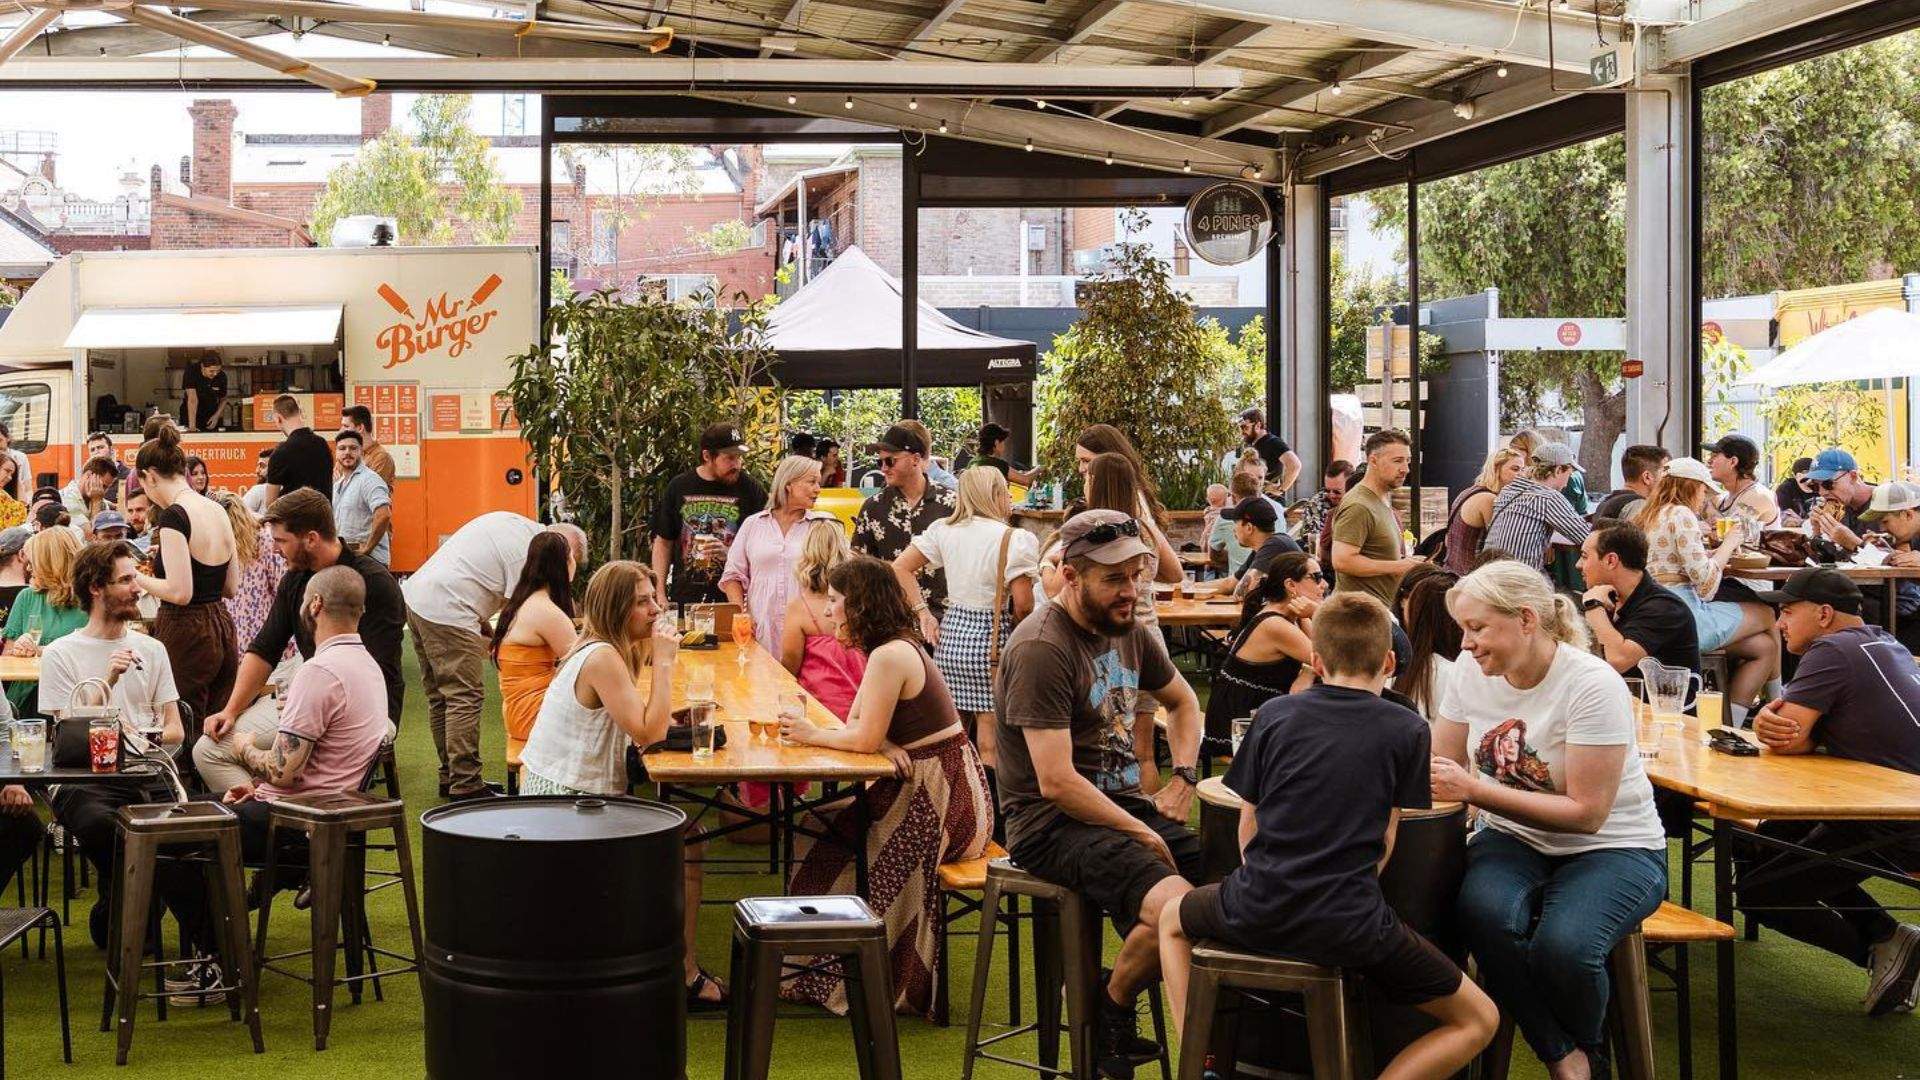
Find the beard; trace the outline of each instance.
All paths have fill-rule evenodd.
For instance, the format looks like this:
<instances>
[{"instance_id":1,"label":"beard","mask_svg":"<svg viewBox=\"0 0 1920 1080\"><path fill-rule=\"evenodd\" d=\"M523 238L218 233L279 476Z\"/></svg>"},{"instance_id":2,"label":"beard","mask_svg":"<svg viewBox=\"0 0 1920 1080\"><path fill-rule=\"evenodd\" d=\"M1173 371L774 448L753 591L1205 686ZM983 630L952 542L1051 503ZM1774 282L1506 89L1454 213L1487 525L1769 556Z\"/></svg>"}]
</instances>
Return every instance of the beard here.
<instances>
[{"instance_id":1,"label":"beard","mask_svg":"<svg viewBox=\"0 0 1920 1080\"><path fill-rule=\"evenodd\" d=\"M1117 637L1124 635L1133 630L1137 623L1135 606L1129 605L1122 614L1116 615L1112 609L1107 607L1095 607L1082 603L1082 610L1093 629L1106 636Z\"/></svg>"}]
</instances>

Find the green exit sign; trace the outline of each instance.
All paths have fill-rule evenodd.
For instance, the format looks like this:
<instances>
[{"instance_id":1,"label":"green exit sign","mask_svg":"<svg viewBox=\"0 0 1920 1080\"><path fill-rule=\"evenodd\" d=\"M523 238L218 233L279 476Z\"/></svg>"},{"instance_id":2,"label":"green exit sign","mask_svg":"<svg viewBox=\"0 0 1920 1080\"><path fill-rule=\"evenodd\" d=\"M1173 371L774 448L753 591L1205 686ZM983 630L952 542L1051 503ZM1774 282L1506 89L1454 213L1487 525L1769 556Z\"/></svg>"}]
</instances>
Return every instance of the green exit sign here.
<instances>
[{"instance_id":1,"label":"green exit sign","mask_svg":"<svg viewBox=\"0 0 1920 1080\"><path fill-rule=\"evenodd\" d=\"M1607 87L1619 85L1631 79L1633 72L1633 51L1631 43L1621 42L1599 48L1590 55L1589 68L1592 84L1596 87Z\"/></svg>"}]
</instances>

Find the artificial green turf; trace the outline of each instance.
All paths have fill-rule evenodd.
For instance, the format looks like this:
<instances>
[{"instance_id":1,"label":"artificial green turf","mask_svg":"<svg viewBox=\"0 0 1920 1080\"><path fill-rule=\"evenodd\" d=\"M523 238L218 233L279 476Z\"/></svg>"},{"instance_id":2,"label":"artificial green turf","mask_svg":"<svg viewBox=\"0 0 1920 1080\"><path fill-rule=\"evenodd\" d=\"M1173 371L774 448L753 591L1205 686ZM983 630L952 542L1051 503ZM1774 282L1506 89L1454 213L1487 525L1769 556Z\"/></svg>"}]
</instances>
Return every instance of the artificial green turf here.
<instances>
[{"instance_id":1,"label":"artificial green turf","mask_svg":"<svg viewBox=\"0 0 1920 1080\"><path fill-rule=\"evenodd\" d=\"M386 1001L353 1005L338 991L329 1050L312 1050L308 989L301 983L268 974L260 995L267 1053L252 1056L243 1026L229 1022L224 1008L171 1010L168 1022L157 1023L151 1002L140 1007L129 1066L113 1067L113 1038L98 1031L102 955L87 938L84 915L91 893L76 898L67 949L75 1031L75 1065L60 1064L52 958L23 960L16 948L0 958L5 980L6 1063L12 1076L37 1078L247 1076L286 1080L336 1080L343 1077L411 1077L425 1072L418 983L407 977L386 982ZM1893 1077L1920 1073L1920 1019L1906 1015L1870 1021L1859 1010L1864 974L1828 955L1768 932L1758 944L1741 943L1738 961L1742 1075L1752 1078ZM820 1013L816 1018L782 1019L777 1031L773 1075L794 1080L843 1080L855 1074L847 1022ZM399 744L403 788L414 816L434 805L434 759L418 677L408 650L409 702ZM901 1018L898 1031L908 1078L958 1076L965 1024L942 1029L915 1018ZM1703 946L1693 953L1695 1055L1700 1077L1715 1076L1713 951ZM721 1074L723 1021L697 1018L689 1024L689 1078L711 1080ZM404 953L406 934L399 889L376 892L369 911L377 942ZM727 898L779 891L772 877L715 874L708 878L708 898ZM709 908L701 931L701 952L709 967L721 973L727 953L725 908ZM1672 996L1655 993L1654 1002L1660 1069L1675 1076L1674 1017ZM273 919L275 952L304 946L308 925L283 897ZM962 1019L973 957L971 932L957 938L953 947L955 1017ZM497 774L501 744L497 699L491 699L483 734L489 769ZM1005 1019L1005 963L999 962L987 1000L989 1021ZM1514 1076L1530 1078L1544 1073L1522 1044L1516 1048ZM549 909L529 916L563 916L568 902L564 883L555 883ZM1032 1075L984 1062L975 1072L981 1078ZM746 855L763 849L739 848L714 854ZM1711 896L1703 872L1696 897ZM605 1032L599 1038L632 1038L633 1032Z\"/></svg>"}]
</instances>

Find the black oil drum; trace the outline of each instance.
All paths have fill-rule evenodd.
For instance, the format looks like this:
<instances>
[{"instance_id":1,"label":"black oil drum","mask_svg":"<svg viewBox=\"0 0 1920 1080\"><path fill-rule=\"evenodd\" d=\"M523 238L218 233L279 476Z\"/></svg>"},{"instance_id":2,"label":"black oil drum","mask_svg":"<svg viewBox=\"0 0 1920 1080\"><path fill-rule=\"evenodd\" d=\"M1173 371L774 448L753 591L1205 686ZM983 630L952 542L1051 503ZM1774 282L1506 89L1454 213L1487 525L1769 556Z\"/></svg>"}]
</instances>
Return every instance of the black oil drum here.
<instances>
[{"instance_id":1,"label":"black oil drum","mask_svg":"<svg viewBox=\"0 0 1920 1080\"><path fill-rule=\"evenodd\" d=\"M1200 809L1200 833L1203 857L1204 880L1196 884L1210 884L1220 881L1240 865L1239 824L1242 801L1237 794L1226 786L1222 777L1209 777L1200 781L1197 792Z\"/></svg>"},{"instance_id":2,"label":"black oil drum","mask_svg":"<svg viewBox=\"0 0 1920 1080\"><path fill-rule=\"evenodd\" d=\"M465 802L439 807L422 816L425 953L422 969L427 1075L448 1080L542 1076L639 1076L678 1080L685 1075L686 1041L682 964L684 813L664 804L625 798L538 796Z\"/></svg>"}]
</instances>

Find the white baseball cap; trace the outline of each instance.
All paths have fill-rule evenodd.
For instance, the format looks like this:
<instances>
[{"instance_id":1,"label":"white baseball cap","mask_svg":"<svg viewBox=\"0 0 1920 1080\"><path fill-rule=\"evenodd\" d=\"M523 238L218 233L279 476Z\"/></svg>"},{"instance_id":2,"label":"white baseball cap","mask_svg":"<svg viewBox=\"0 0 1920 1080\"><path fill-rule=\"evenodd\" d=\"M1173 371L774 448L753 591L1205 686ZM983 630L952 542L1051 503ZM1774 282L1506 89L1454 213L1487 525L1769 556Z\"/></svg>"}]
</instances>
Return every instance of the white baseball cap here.
<instances>
[{"instance_id":1,"label":"white baseball cap","mask_svg":"<svg viewBox=\"0 0 1920 1080\"><path fill-rule=\"evenodd\" d=\"M1868 509L1859 515L1862 522L1874 522L1886 514L1920 507L1920 484L1905 482L1886 482L1875 487Z\"/></svg>"},{"instance_id":2,"label":"white baseball cap","mask_svg":"<svg viewBox=\"0 0 1920 1080\"><path fill-rule=\"evenodd\" d=\"M1670 458L1665 475L1701 482L1714 492L1719 493L1724 491L1720 484L1714 481L1707 466L1696 458L1690 457Z\"/></svg>"}]
</instances>

